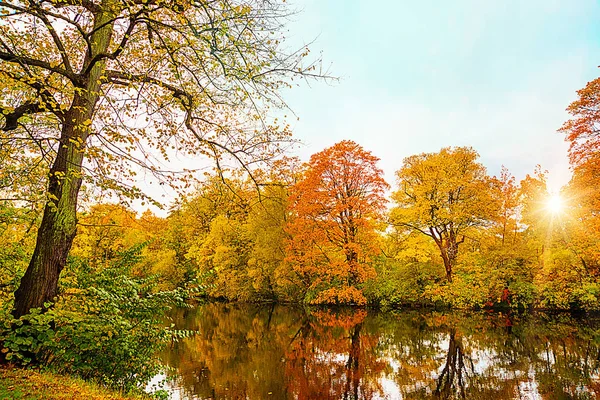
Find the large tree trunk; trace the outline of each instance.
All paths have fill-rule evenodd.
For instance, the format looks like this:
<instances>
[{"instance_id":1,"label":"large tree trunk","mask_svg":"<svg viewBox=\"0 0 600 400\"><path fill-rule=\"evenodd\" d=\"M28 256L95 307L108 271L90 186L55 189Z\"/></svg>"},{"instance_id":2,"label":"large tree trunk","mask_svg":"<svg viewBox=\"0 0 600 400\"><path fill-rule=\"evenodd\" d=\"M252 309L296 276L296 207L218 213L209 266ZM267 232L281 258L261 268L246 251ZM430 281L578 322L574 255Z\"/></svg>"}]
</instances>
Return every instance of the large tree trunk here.
<instances>
[{"instance_id":1,"label":"large tree trunk","mask_svg":"<svg viewBox=\"0 0 600 400\"><path fill-rule=\"evenodd\" d=\"M78 195L82 180L82 167L86 142L91 129L91 123L100 92L100 80L105 68L105 61L97 62L86 76L80 76L83 87L76 90L69 110L65 113L58 150L49 174L48 197L41 224L38 231L36 245L28 267L15 294L13 316L18 318L28 313L33 308L44 308L44 304L53 300L57 293L59 276L64 267L76 233L77 223L76 214ZM91 36L92 54L86 54L86 63L93 59L94 55L107 52L113 31L113 12L108 0L101 5L105 11L99 11L95 17L95 33Z\"/></svg>"},{"instance_id":2,"label":"large tree trunk","mask_svg":"<svg viewBox=\"0 0 600 400\"><path fill-rule=\"evenodd\" d=\"M442 235L438 229L434 227L430 227L428 236L433 238L440 251L440 254L443 261L446 273L447 282L452 282L453 269L458 255L458 245L464 241L464 237L459 241L456 240L457 235L452 229L448 229L447 234Z\"/></svg>"},{"instance_id":3,"label":"large tree trunk","mask_svg":"<svg viewBox=\"0 0 600 400\"><path fill-rule=\"evenodd\" d=\"M452 276L453 264L449 256L446 248L442 246L440 246L440 250L446 273L446 277L448 282L452 282Z\"/></svg>"},{"instance_id":4,"label":"large tree trunk","mask_svg":"<svg viewBox=\"0 0 600 400\"><path fill-rule=\"evenodd\" d=\"M82 150L77 149L74 142L67 145L61 145L51 170L49 178L48 200L44 210L43 218L38 231L36 245L28 267L15 294L15 300L13 314L16 318L26 314L33 308L44 307L44 303L50 301L56 296L59 276L66 262L76 231L76 211L78 194L81 183L81 175L74 172L81 171ZM69 143L68 139L76 136L71 124L64 124L61 143Z\"/></svg>"},{"instance_id":5,"label":"large tree trunk","mask_svg":"<svg viewBox=\"0 0 600 400\"><path fill-rule=\"evenodd\" d=\"M440 250L441 255L444 265L448 282L452 282L453 271L456 261L458 254L458 244L447 240L437 243Z\"/></svg>"},{"instance_id":6,"label":"large tree trunk","mask_svg":"<svg viewBox=\"0 0 600 400\"><path fill-rule=\"evenodd\" d=\"M456 235L452 232L445 238L439 238L434 235L432 235L440 251L441 256L443 261L446 273L446 277L448 282L452 282L453 271L458 255L458 249L460 244L464 241L464 237L459 241L456 240Z\"/></svg>"}]
</instances>

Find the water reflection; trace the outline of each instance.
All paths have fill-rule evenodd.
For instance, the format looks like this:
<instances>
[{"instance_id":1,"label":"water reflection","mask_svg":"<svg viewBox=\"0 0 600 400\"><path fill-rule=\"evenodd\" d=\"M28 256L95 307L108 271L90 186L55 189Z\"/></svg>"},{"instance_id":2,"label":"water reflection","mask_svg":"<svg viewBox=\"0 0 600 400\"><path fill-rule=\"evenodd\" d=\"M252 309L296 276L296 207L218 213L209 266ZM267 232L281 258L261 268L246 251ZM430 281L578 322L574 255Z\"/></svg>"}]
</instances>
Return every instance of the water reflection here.
<instances>
[{"instance_id":1,"label":"water reflection","mask_svg":"<svg viewBox=\"0 0 600 400\"><path fill-rule=\"evenodd\" d=\"M567 315L551 316L540 314L517 318L495 313L470 313L410 312L388 313L349 309L305 311L299 308L279 306L258 306L234 304L207 304L195 309L177 310L173 318L178 327L197 330L198 334L175 345L164 354L165 363L171 367L173 397L189 399L367 399L590 399L600 397L600 325L596 319L575 319Z\"/></svg>"}]
</instances>

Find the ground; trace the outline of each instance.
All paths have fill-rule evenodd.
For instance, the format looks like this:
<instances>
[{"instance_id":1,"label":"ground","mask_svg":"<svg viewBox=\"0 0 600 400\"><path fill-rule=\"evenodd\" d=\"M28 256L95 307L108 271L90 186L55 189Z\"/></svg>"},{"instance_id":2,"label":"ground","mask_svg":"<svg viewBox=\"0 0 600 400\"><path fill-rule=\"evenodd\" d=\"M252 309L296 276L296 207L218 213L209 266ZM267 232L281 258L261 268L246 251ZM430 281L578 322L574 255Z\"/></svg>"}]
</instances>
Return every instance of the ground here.
<instances>
[{"instance_id":1,"label":"ground","mask_svg":"<svg viewBox=\"0 0 600 400\"><path fill-rule=\"evenodd\" d=\"M11 399L36 400L38 399L51 400L83 399L90 400L102 399L113 400L127 400L142 399L137 397L124 396L88 382L76 378L54 374L49 372L44 372L6 367L0 368L0 400Z\"/></svg>"}]
</instances>

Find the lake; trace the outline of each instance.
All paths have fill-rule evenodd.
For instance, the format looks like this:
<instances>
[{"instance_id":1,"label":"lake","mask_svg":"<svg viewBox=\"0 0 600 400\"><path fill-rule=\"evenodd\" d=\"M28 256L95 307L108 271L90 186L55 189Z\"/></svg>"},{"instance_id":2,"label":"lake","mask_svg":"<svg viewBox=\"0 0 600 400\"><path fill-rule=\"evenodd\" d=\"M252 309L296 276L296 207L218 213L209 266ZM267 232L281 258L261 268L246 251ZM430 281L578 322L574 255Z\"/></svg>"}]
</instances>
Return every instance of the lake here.
<instances>
[{"instance_id":1,"label":"lake","mask_svg":"<svg viewBox=\"0 0 600 400\"><path fill-rule=\"evenodd\" d=\"M209 303L192 309L175 310L172 317L177 328L196 330L197 334L173 345L163 355L164 363L169 366L167 388L174 399L367 399L592 399L600 396L600 319L595 317L579 318L566 314L544 314L512 315L498 312L382 311L349 308L308 310L288 306Z\"/></svg>"}]
</instances>

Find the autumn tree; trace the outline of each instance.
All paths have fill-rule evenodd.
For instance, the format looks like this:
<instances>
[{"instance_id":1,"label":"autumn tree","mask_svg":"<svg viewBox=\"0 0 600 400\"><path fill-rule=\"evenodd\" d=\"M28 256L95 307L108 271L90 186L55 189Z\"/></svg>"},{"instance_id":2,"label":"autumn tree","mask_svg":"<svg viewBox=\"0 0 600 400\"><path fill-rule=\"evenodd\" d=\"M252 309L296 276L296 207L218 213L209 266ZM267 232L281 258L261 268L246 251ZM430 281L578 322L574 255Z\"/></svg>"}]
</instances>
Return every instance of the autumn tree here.
<instances>
[{"instance_id":1,"label":"autumn tree","mask_svg":"<svg viewBox=\"0 0 600 400\"><path fill-rule=\"evenodd\" d=\"M285 181L271 180L262 190L260 196L254 196L246 222L246 232L252 243L249 255L247 273L252 283L253 288L260 299L272 300L276 299L289 300L294 299L294 281L284 266L286 233L288 186Z\"/></svg>"},{"instance_id":2,"label":"autumn tree","mask_svg":"<svg viewBox=\"0 0 600 400\"><path fill-rule=\"evenodd\" d=\"M547 177L548 171L543 170L541 166L537 165L533 174L527 174L524 179L520 182L518 194L521 207L522 221L526 226L535 229L543 225L542 220L546 219L547 213L546 207L549 196L547 185Z\"/></svg>"},{"instance_id":3,"label":"autumn tree","mask_svg":"<svg viewBox=\"0 0 600 400\"><path fill-rule=\"evenodd\" d=\"M85 258L93 269L104 267L116 258L118 254L136 244L140 244L146 240L139 226L135 212L121 205L109 204L98 204L91 207L89 211L79 216L79 233L72 247L71 255Z\"/></svg>"},{"instance_id":4,"label":"autumn tree","mask_svg":"<svg viewBox=\"0 0 600 400\"><path fill-rule=\"evenodd\" d=\"M520 184L520 198L523 228L523 239L525 244L521 250L521 257L530 259L529 269L533 274L535 289L540 294L537 300L542 307L564 309L581 307L587 308L597 303L598 286L593 282L586 267L586 257L582 257L581 249L577 245L581 236L578 226L587 232L583 235L590 237L593 231L581 225L576 212L566 205L560 210L549 207L550 196L547 186L547 172L538 165L533 174L527 174Z\"/></svg>"},{"instance_id":5,"label":"autumn tree","mask_svg":"<svg viewBox=\"0 0 600 400\"><path fill-rule=\"evenodd\" d=\"M250 198L254 190L250 184L239 176L221 177L216 173L208 176L188 198L177 212L184 220L179 221L185 233L183 238L173 238L174 241L184 241L184 257L192 263L196 274L204 275L210 271L215 272L210 277L211 286L207 291L210 296L226 298L230 300L248 300L252 297L249 289L253 286L246 275L246 269L251 243L246 233L245 223L248 215ZM169 218L171 222L176 222L174 218Z\"/></svg>"},{"instance_id":6,"label":"autumn tree","mask_svg":"<svg viewBox=\"0 0 600 400\"><path fill-rule=\"evenodd\" d=\"M560 131L566 135L565 139L570 145L569 152L570 162L573 167L580 167L594 161L600 155L600 77L588 83L585 88L577 91L578 99L569 105L567 112L573 117L563 124Z\"/></svg>"},{"instance_id":7,"label":"autumn tree","mask_svg":"<svg viewBox=\"0 0 600 400\"><path fill-rule=\"evenodd\" d=\"M15 295L14 315L18 317L52 299L57 294L57 283L76 233L78 196L83 181L135 198L147 197L131 181L142 167L158 179L182 186L174 178L190 178L190 167L178 176L164 161L174 152L181 156L203 155L215 159L220 166L227 156L245 166L267 159L280 150L280 144L288 140L289 131L268 117L269 107L282 105L278 89L289 85L289 78L314 76L314 66L301 62L307 51L287 52L282 50L282 25L288 13L286 6L272 0L240 1L232 0L174 1L152 0L143 1L89 0L23 1L6 0L0 8L0 127L3 139L15 143L30 143L28 150L49 163L45 208L31 261Z\"/></svg>"},{"instance_id":8,"label":"autumn tree","mask_svg":"<svg viewBox=\"0 0 600 400\"><path fill-rule=\"evenodd\" d=\"M562 125L560 131L566 135L565 140L570 143L569 156L573 175L565 191L568 201L570 217L567 222L569 228L571 249L576 252L585 268L596 275L600 275L600 137L600 78L596 78L590 82L582 89L577 92L579 98L570 104L567 111L572 117Z\"/></svg>"},{"instance_id":9,"label":"autumn tree","mask_svg":"<svg viewBox=\"0 0 600 400\"><path fill-rule=\"evenodd\" d=\"M183 283L185 270L184 266L177 266L176 253L165 238L168 227L168 220L158 217L148 210L138 217L135 212L122 205L112 204L95 204L87 211L80 214L78 232L71 249L70 256L77 257L85 261L91 271L99 271L108 267L121 257L123 253L137 246L144 246L140 251L140 260L130 269L133 276L145 278L156 275L159 289L171 289Z\"/></svg>"},{"instance_id":10,"label":"autumn tree","mask_svg":"<svg viewBox=\"0 0 600 400\"><path fill-rule=\"evenodd\" d=\"M503 166L499 177L494 179L497 201L499 207L496 222L498 230L498 235L501 239L501 247L503 248L510 243L514 243L517 230L519 201L518 200L518 193L519 187L516 182L515 177L511 174L507 168Z\"/></svg>"},{"instance_id":11,"label":"autumn tree","mask_svg":"<svg viewBox=\"0 0 600 400\"><path fill-rule=\"evenodd\" d=\"M453 269L457 261L459 246L474 229L487 225L494 214L496 206L491 195L491 183L484 166L477 162L478 154L470 147L457 147L455 148L443 148L439 153L424 153L405 158L401 169L397 172L398 190L393 193L392 198L396 204L391 213L391 222L400 229L409 228L432 238L438 247L445 267L447 280L452 281Z\"/></svg>"},{"instance_id":12,"label":"autumn tree","mask_svg":"<svg viewBox=\"0 0 600 400\"><path fill-rule=\"evenodd\" d=\"M287 218L287 193L293 179L298 161L293 158L282 157L271 164L270 168L253 170L251 177L239 171L228 171L225 178L217 171L206 175L206 179L198 185L195 191L181 198L168 217L168 227L163 235L165 241L176 253L177 262L190 278L202 274L210 285L206 292L211 296L243 301L296 300L298 292L293 274L282 266L285 255L284 229Z\"/></svg>"},{"instance_id":13,"label":"autumn tree","mask_svg":"<svg viewBox=\"0 0 600 400\"><path fill-rule=\"evenodd\" d=\"M388 187L376 165L378 158L354 142L346 140L315 154L311 157L301 178L291 189L289 210L293 214L286 230L290 236L288 243L288 260L292 268L301 278L314 302L331 303L355 303L362 304L366 301L359 286L375 274L370 262L377 252L377 224L381 221L385 207L384 192Z\"/></svg>"}]
</instances>

